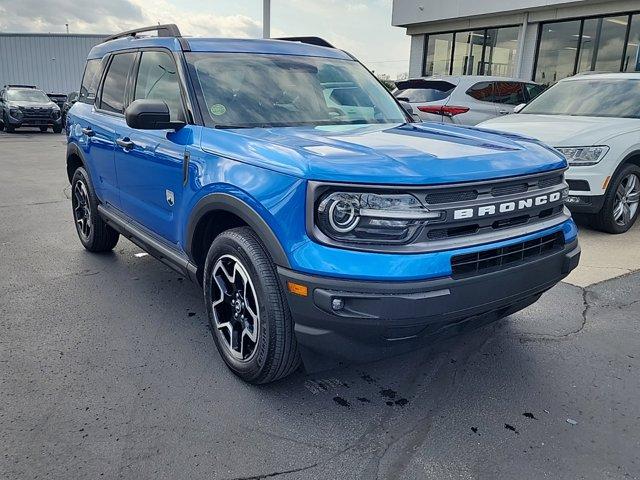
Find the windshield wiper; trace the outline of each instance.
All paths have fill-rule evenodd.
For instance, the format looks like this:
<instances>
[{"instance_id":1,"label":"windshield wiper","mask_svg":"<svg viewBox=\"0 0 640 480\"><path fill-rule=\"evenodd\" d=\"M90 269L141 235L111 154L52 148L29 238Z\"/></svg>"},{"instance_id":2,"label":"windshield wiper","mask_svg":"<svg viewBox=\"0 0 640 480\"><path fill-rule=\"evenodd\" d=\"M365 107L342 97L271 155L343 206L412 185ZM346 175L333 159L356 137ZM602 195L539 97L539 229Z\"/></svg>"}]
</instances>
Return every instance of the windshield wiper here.
<instances>
[{"instance_id":1,"label":"windshield wiper","mask_svg":"<svg viewBox=\"0 0 640 480\"><path fill-rule=\"evenodd\" d=\"M213 128L218 129L245 129L256 128L256 126L252 125L244 125L224 124L218 124L213 126Z\"/></svg>"}]
</instances>

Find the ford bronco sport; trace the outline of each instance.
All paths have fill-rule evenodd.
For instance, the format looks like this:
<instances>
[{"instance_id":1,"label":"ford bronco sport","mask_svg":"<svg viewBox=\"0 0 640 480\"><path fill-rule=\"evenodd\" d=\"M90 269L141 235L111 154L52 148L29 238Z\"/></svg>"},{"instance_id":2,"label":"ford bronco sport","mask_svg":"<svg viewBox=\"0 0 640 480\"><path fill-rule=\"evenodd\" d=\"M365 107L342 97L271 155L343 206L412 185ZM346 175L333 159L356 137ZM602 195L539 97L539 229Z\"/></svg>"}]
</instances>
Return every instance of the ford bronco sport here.
<instances>
[{"instance_id":1,"label":"ford bronco sport","mask_svg":"<svg viewBox=\"0 0 640 480\"><path fill-rule=\"evenodd\" d=\"M329 358L364 362L424 345L435 334L462 324L478 325L501 318L530 305L578 264L577 229L564 205L566 160L558 152L532 139L449 125L416 123L375 77L352 56L315 37L266 40L183 38L174 24L127 31L94 47L89 54L78 100L68 113L67 171L72 187L73 216L81 243L92 253L113 249L121 234L201 286L216 346L231 371L250 383L265 383L287 376L303 363ZM158 36L142 37L140 33L155 29Z\"/></svg>"}]
</instances>

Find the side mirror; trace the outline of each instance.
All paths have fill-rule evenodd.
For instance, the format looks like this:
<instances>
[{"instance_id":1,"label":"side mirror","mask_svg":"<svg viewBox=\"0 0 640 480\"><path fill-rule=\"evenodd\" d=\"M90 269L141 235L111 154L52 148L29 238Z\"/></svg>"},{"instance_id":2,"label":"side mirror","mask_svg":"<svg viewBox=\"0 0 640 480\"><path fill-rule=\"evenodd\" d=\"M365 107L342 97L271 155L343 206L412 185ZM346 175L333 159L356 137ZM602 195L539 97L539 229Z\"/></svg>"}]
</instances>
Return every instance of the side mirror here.
<instances>
[{"instance_id":1,"label":"side mirror","mask_svg":"<svg viewBox=\"0 0 640 480\"><path fill-rule=\"evenodd\" d=\"M415 122L422 122L422 120L419 115L417 115L414 111L412 106L407 101L401 100L399 97L398 100L403 109L408 113Z\"/></svg>"},{"instance_id":2,"label":"side mirror","mask_svg":"<svg viewBox=\"0 0 640 480\"><path fill-rule=\"evenodd\" d=\"M128 126L135 129L152 130L156 130L173 129L178 130L184 126L186 122L171 122L169 106L163 100L138 99L131 103L125 111L125 119Z\"/></svg>"},{"instance_id":3,"label":"side mirror","mask_svg":"<svg viewBox=\"0 0 640 480\"><path fill-rule=\"evenodd\" d=\"M518 105L514 108L514 113L519 113L526 105L526 103L522 103Z\"/></svg>"}]
</instances>

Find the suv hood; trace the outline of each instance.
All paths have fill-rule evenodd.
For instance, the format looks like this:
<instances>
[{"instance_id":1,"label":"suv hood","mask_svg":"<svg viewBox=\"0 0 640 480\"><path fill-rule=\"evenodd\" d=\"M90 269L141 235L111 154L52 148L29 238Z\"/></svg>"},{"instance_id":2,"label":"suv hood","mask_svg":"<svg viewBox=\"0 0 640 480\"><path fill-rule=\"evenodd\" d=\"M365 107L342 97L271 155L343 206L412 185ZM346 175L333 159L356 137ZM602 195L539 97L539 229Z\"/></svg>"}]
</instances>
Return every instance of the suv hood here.
<instances>
[{"instance_id":1,"label":"suv hood","mask_svg":"<svg viewBox=\"0 0 640 480\"><path fill-rule=\"evenodd\" d=\"M640 129L640 120L636 119L620 118L559 115L516 114L492 119L481 123L479 127L505 132L534 136L543 142L554 147L563 146L588 146L601 144L612 137Z\"/></svg>"},{"instance_id":2,"label":"suv hood","mask_svg":"<svg viewBox=\"0 0 640 480\"><path fill-rule=\"evenodd\" d=\"M566 162L559 154L535 140L516 135L503 135L468 127L448 126L434 123L414 124L399 125L335 126L325 127L292 127L261 129L257 128L227 130L203 129L202 148L206 151L313 180L362 183L391 184L431 184L475 181L537 173L566 167Z\"/></svg>"},{"instance_id":3,"label":"suv hood","mask_svg":"<svg viewBox=\"0 0 640 480\"><path fill-rule=\"evenodd\" d=\"M12 102L9 104L10 108L53 108L58 106L53 102L36 102L21 101L17 102Z\"/></svg>"}]
</instances>

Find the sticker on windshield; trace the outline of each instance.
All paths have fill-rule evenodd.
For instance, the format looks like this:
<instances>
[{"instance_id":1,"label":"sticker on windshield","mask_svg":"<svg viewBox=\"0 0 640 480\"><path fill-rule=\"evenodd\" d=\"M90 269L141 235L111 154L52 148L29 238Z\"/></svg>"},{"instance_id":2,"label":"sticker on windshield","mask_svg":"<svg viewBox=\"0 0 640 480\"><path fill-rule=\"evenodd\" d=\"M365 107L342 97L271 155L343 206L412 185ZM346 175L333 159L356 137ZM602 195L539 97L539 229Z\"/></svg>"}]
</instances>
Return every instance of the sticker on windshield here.
<instances>
[{"instance_id":1,"label":"sticker on windshield","mask_svg":"<svg viewBox=\"0 0 640 480\"><path fill-rule=\"evenodd\" d=\"M210 107L210 113L213 115L218 116L222 115L226 113L226 107L222 104L215 104Z\"/></svg>"}]
</instances>

